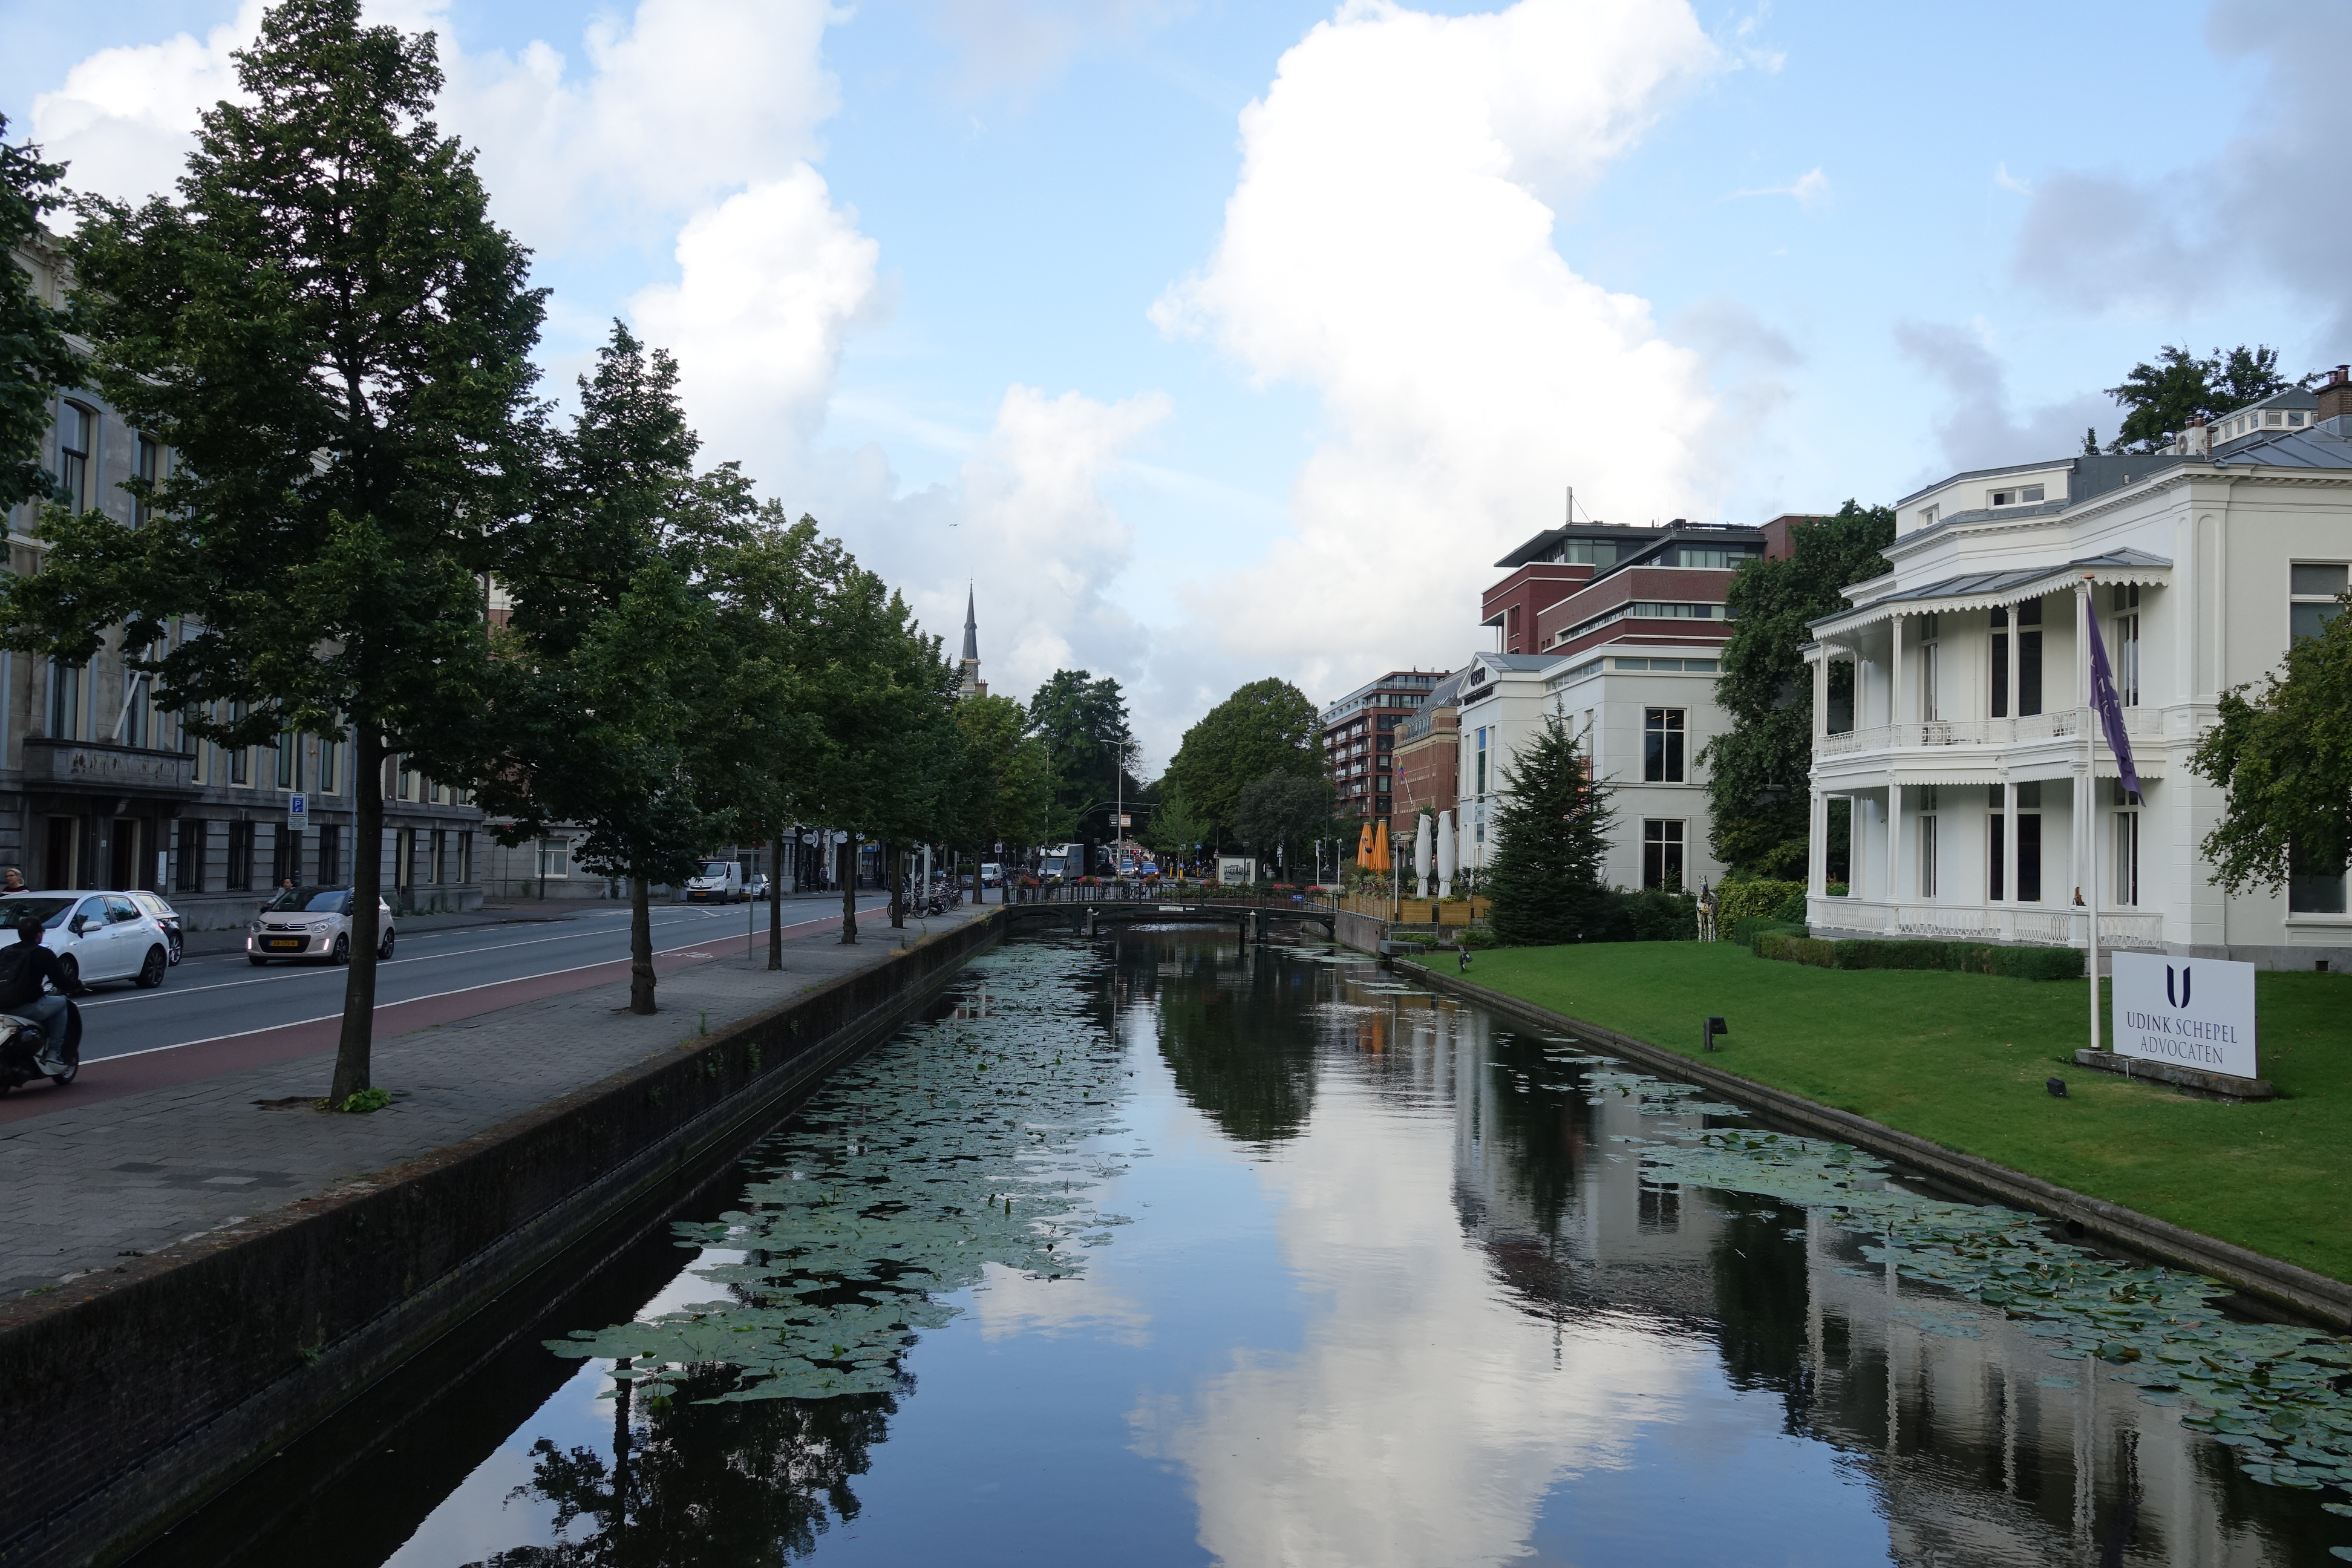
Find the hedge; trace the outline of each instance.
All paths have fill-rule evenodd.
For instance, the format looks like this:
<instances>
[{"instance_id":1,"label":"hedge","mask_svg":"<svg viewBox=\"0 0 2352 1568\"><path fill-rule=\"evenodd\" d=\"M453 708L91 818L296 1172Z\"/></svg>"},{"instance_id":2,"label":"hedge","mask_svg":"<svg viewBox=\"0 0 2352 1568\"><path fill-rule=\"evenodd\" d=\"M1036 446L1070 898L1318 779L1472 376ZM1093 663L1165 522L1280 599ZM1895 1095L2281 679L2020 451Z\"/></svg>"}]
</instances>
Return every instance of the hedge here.
<instances>
[{"instance_id":1,"label":"hedge","mask_svg":"<svg viewBox=\"0 0 2352 1568\"><path fill-rule=\"evenodd\" d=\"M1731 922L1728 928L1730 940L1756 952L1759 940L1768 935L1804 937L1807 933L1806 927L1801 923L1781 921L1770 916L1745 916Z\"/></svg>"},{"instance_id":2,"label":"hedge","mask_svg":"<svg viewBox=\"0 0 2352 1568\"><path fill-rule=\"evenodd\" d=\"M2072 948L2002 946L1986 943L1860 939L1832 941L1811 939L1780 931L1754 931L1751 946L1759 957L1844 970L1883 969L1949 971L2035 980L2080 980L2085 973L2084 952Z\"/></svg>"},{"instance_id":3,"label":"hedge","mask_svg":"<svg viewBox=\"0 0 2352 1568\"><path fill-rule=\"evenodd\" d=\"M1783 911L1792 898L1796 900L1794 921L1803 921L1805 884L1801 881L1733 879L1721 882L1716 886L1718 921L1727 930L1741 919L1754 917L1789 921L1791 917Z\"/></svg>"}]
</instances>

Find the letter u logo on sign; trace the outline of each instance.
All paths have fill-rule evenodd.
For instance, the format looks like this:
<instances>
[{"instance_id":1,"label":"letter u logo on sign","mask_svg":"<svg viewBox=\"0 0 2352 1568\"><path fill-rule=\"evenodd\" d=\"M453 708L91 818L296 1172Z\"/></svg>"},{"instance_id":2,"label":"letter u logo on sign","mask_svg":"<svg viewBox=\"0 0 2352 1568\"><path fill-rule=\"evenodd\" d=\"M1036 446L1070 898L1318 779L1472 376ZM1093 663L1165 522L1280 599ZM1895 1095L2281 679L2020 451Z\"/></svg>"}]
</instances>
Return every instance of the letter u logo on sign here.
<instances>
[{"instance_id":1,"label":"letter u logo on sign","mask_svg":"<svg viewBox=\"0 0 2352 1568\"><path fill-rule=\"evenodd\" d=\"M2190 1002L2190 970L2189 965L2182 965L2178 973L2179 981L2178 996L2174 994L2175 970L2168 963L2166 967L2168 1002L2175 1008L2185 1008Z\"/></svg>"}]
</instances>

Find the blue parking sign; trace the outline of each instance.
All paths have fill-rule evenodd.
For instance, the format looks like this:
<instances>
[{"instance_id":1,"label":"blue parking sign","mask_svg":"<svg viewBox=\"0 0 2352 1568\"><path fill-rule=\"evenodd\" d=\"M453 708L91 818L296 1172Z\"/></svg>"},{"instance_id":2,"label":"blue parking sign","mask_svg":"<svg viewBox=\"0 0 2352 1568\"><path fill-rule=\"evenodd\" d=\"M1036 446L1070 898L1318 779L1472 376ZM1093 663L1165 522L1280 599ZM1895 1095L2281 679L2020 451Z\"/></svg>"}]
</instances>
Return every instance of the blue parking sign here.
<instances>
[{"instance_id":1,"label":"blue parking sign","mask_svg":"<svg viewBox=\"0 0 2352 1568\"><path fill-rule=\"evenodd\" d=\"M288 826L289 829L299 830L307 826L307 796L299 792L289 795L288 799Z\"/></svg>"}]
</instances>

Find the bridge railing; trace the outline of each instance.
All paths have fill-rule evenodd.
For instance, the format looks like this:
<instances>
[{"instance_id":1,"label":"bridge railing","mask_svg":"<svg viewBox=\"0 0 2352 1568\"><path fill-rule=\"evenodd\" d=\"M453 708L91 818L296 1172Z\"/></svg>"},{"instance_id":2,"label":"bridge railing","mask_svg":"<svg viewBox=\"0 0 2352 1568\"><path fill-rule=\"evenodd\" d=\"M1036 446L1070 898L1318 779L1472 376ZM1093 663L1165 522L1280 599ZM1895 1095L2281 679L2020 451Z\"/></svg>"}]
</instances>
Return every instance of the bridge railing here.
<instances>
[{"instance_id":1,"label":"bridge railing","mask_svg":"<svg viewBox=\"0 0 2352 1568\"><path fill-rule=\"evenodd\" d=\"M1330 897L1322 893L1265 894L1255 889L1199 883L1135 885L1108 882L1094 884L1049 884L1034 887L1013 886L1006 889L1007 901L1014 905L1149 904L1205 904L1226 908L1264 910L1272 912L1298 912L1332 913L1340 906Z\"/></svg>"}]
</instances>

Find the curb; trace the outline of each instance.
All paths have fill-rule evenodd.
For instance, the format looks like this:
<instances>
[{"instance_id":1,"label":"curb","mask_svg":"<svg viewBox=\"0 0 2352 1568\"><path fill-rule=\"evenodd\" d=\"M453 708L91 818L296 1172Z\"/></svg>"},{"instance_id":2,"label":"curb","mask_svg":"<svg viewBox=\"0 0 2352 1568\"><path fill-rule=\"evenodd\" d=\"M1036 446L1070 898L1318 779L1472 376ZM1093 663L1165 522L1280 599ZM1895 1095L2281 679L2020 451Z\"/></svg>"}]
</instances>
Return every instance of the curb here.
<instances>
[{"instance_id":1,"label":"curb","mask_svg":"<svg viewBox=\"0 0 2352 1568\"><path fill-rule=\"evenodd\" d=\"M1433 988L1465 997L1496 1013L1516 1016L1538 1026L1575 1035L1643 1065L1741 1100L1781 1120L1906 1163L1944 1180L2017 1207L2079 1225L2094 1235L2174 1267L2221 1280L2245 1294L2340 1330L2352 1328L2352 1285L1889 1127L1855 1114L1831 1108L1607 1028L1563 1015L1400 958L1395 963Z\"/></svg>"}]
</instances>

